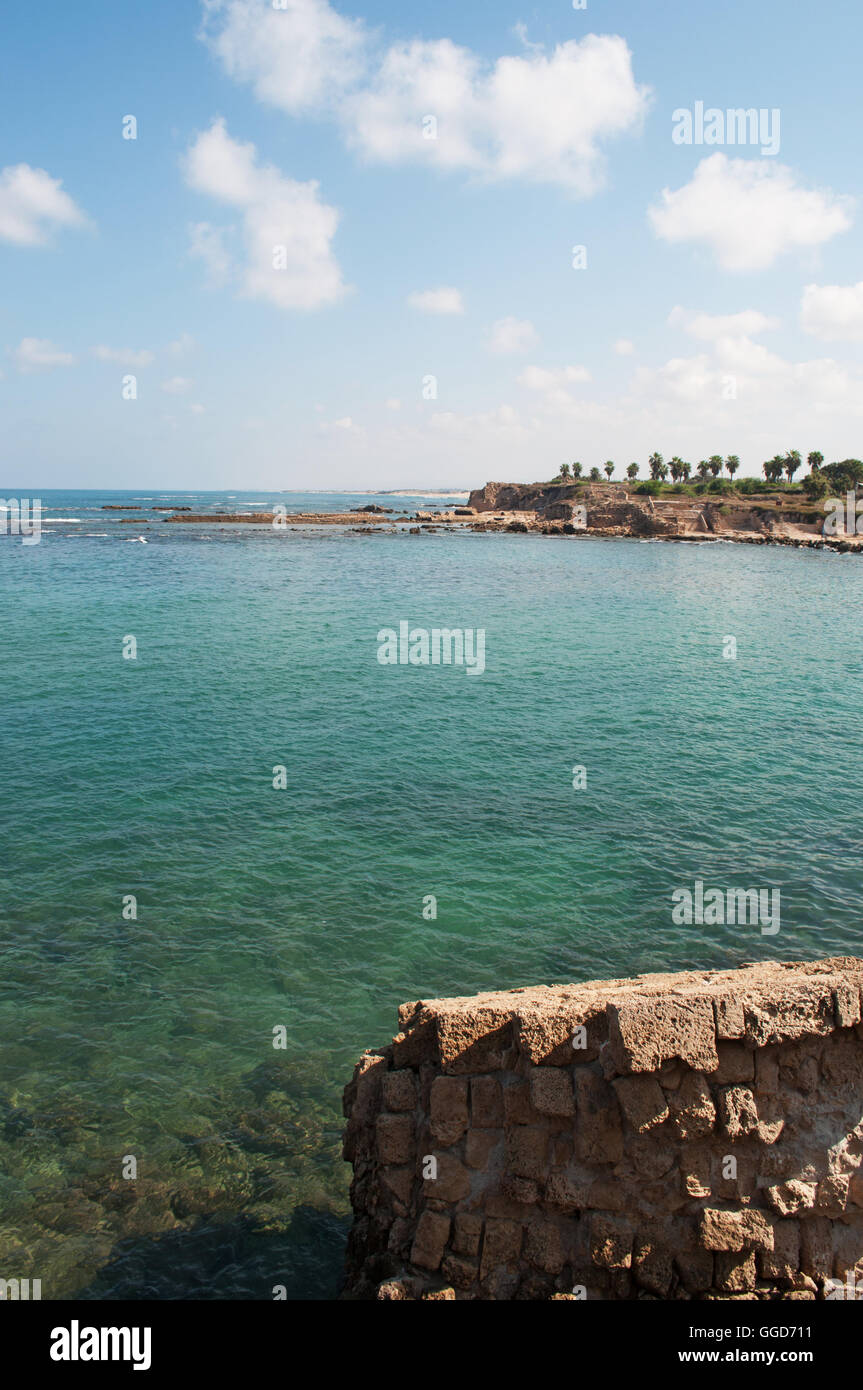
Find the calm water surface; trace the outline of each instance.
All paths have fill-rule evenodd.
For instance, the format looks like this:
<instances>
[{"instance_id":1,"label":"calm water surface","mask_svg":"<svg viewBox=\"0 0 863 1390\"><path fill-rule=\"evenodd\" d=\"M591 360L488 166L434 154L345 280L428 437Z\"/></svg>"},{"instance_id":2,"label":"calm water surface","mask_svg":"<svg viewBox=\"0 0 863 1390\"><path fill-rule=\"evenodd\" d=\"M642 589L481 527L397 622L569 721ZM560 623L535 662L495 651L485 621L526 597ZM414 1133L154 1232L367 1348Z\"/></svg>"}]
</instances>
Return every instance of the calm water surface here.
<instances>
[{"instance_id":1,"label":"calm water surface","mask_svg":"<svg viewBox=\"0 0 863 1390\"><path fill-rule=\"evenodd\" d=\"M268 1297L282 1283L292 1299L336 1296L349 1211L347 1166L340 1161L341 1091L360 1052L391 1037L400 1001L664 969L731 966L748 960L862 953L863 563L857 558L776 548L443 533L363 535L323 528L301 532L165 525L153 505L250 511L282 501L291 509L337 510L371 501L408 510L436 504L422 499L237 493L230 495L43 494L47 518L40 546L0 537L3 630L0 906L0 1276L42 1278L43 1297ZM380 667L375 634L405 619L417 627L484 627L487 669L478 679L457 668ZM781 889L782 929L673 926L671 892L701 877L710 885ZM101 505L119 501L143 508L131 527ZM587 790L572 790L573 765L587 768ZM123 920L123 897L136 895L138 920ZM437 896L437 920L422 919L424 895ZM137 638L137 661L122 659L125 636ZM737 637L738 660L722 659L727 635ZM287 768L287 790L273 789L274 766ZM273 1029L283 1026L288 1047L273 1050ZM123 1179L129 1156L137 1159L137 1182Z\"/></svg>"}]
</instances>

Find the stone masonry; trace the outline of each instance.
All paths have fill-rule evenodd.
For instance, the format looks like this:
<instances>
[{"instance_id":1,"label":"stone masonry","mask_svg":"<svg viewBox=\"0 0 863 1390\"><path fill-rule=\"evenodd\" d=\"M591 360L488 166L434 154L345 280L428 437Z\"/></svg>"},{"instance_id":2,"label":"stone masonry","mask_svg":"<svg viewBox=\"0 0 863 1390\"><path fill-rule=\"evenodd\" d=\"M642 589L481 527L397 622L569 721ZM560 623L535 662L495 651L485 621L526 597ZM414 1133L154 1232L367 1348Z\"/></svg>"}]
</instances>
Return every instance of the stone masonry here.
<instances>
[{"instance_id":1,"label":"stone masonry","mask_svg":"<svg viewBox=\"0 0 863 1390\"><path fill-rule=\"evenodd\" d=\"M811 1299L853 1297L854 1277L863 1280L863 958L833 958L810 963L757 964L726 972L667 974L404 1004L399 1012L400 1031L389 1046L363 1055L345 1092L345 1157L353 1164L354 1225L348 1245L346 1297L386 1300L615 1299Z\"/></svg>"}]
</instances>

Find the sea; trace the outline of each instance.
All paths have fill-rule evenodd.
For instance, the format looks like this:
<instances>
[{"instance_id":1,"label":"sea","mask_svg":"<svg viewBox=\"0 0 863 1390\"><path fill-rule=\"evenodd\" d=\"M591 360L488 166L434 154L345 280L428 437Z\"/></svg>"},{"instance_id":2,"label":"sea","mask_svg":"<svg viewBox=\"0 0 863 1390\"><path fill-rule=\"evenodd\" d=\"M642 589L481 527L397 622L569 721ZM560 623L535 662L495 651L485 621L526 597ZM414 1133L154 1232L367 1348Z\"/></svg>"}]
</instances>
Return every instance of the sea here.
<instances>
[{"instance_id":1,"label":"sea","mask_svg":"<svg viewBox=\"0 0 863 1390\"><path fill-rule=\"evenodd\" d=\"M349 1169L341 1158L342 1092L361 1053L391 1040L403 1001L644 973L863 953L863 567L858 556L763 546L412 529L398 518L465 499L425 495L44 491L41 543L1 534L3 775L0 779L0 1277L40 1279L43 1299L337 1299L350 1220ZM780 891L779 931L739 922L679 924L674 894L703 886ZM484 631L485 666L380 663L380 632L409 628ZM383 530L166 523L164 506L202 513L347 511L370 503L393 509Z\"/></svg>"}]
</instances>

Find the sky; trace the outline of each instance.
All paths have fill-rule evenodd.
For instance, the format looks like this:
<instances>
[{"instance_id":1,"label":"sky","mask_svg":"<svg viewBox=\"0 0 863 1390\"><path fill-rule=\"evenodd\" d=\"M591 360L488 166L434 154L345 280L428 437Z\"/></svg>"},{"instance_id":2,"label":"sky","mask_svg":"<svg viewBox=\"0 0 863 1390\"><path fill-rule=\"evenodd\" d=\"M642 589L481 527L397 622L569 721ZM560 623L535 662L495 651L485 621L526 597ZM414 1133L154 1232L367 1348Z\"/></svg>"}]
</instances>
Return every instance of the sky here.
<instances>
[{"instance_id":1,"label":"sky","mask_svg":"<svg viewBox=\"0 0 863 1390\"><path fill-rule=\"evenodd\" d=\"M854 138L863 123L859 62L863 9L833 0L662 0L543 0L436 0L152 0L136 5L5 0L0 27L0 484L26 494L41 488L275 489L459 488L554 477L562 462L642 464L654 450L692 460L736 453L751 476L776 452L817 450L830 460L863 455L863 169ZM757 129L725 114L752 110Z\"/></svg>"}]
</instances>

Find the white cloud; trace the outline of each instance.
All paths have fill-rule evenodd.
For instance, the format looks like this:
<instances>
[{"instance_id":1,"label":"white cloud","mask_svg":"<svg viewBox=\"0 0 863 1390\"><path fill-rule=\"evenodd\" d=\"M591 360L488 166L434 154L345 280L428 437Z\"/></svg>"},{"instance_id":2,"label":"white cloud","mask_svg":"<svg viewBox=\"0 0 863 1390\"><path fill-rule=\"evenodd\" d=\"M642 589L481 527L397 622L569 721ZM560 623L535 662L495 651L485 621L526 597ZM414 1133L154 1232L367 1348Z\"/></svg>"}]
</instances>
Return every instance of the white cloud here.
<instances>
[{"instance_id":1,"label":"white cloud","mask_svg":"<svg viewBox=\"0 0 863 1390\"><path fill-rule=\"evenodd\" d=\"M424 312L437 315L459 315L464 313L464 306L461 293L458 289L447 287L442 287L437 289L409 294L407 302L410 306Z\"/></svg>"},{"instance_id":2,"label":"white cloud","mask_svg":"<svg viewBox=\"0 0 863 1390\"><path fill-rule=\"evenodd\" d=\"M360 22L343 18L324 0L287 0L281 13L259 0L205 0L205 38L231 77L250 83L258 98L292 114L312 110L326 113L339 122L346 143L367 159L388 163L418 161L495 178L516 178L562 185L587 197L604 183L604 141L640 130L648 105L648 89L635 83L629 47L621 37L592 35L560 44L550 52L531 44L526 52L489 61L447 39L399 41L384 48Z\"/></svg>"},{"instance_id":3,"label":"white cloud","mask_svg":"<svg viewBox=\"0 0 863 1390\"><path fill-rule=\"evenodd\" d=\"M325 0L284 0L284 7L278 10L267 0L204 0L204 37L230 77L251 84L257 98L293 114L329 107L362 76L365 64L364 51L367 39L362 21L341 17Z\"/></svg>"},{"instance_id":4,"label":"white cloud","mask_svg":"<svg viewBox=\"0 0 863 1390\"><path fill-rule=\"evenodd\" d=\"M630 356L634 354L635 350L634 343L628 339L618 339L614 345L614 350L617 355L622 356Z\"/></svg>"},{"instance_id":5,"label":"white cloud","mask_svg":"<svg viewBox=\"0 0 863 1390\"><path fill-rule=\"evenodd\" d=\"M93 348L93 354L99 361L115 363L119 365L133 367L145 367L151 365L154 360L154 353L148 350L114 349L101 345Z\"/></svg>"},{"instance_id":6,"label":"white cloud","mask_svg":"<svg viewBox=\"0 0 863 1390\"><path fill-rule=\"evenodd\" d=\"M199 403L192 403L190 406L190 412L197 415L205 414L205 407Z\"/></svg>"},{"instance_id":7,"label":"white cloud","mask_svg":"<svg viewBox=\"0 0 863 1390\"><path fill-rule=\"evenodd\" d=\"M863 280L855 285L843 286L836 285L822 286L810 283L804 289L801 307L801 323L805 331L823 340L863 341Z\"/></svg>"},{"instance_id":8,"label":"white cloud","mask_svg":"<svg viewBox=\"0 0 863 1390\"><path fill-rule=\"evenodd\" d=\"M490 330L489 349L492 353L503 355L526 353L538 345L539 336L531 322L513 317L506 317L496 321Z\"/></svg>"},{"instance_id":9,"label":"white cloud","mask_svg":"<svg viewBox=\"0 0 863 1390\"><path fill-rule=\"evenodd\" d=\"M84 226L88 220L72 199L62 188L62 181L51 177L46 171L23 163L5 167L0 173L0 239L19 245L43 245L49 240L50 234L58 228Z\"/></svg>"},{"instance_id":10,"label":"white cloud","mask_svg":"<svg viewBox=\"0 0 863 1390\"><path fill-rule=\"evenodd\" d=\"M826 190L809 190L799 185L794 171L769 159L730 159L720 152L700 161L690 182L676 191L663 190L660 203L647 210L655 235L671 243L693 243L711 250L721 267L732 272L767 269L783 254L796 249L817 247L850 226L852 201Z\"/></svg>"},{"instance_id":11,"label":"white cloud","mask_svg":"<svg viewBox=\"0 0 863 1390\"><path fill-rule=\"evenodd\" d=\"M583 403L578 402L569 389L570 386L583 384L591 380L590 372L582 366L568 366L561 368L551 369L527 366L518 379L518 383L530 390L540 394L546 407L561 408L570 410L583 408Z\"/></svg>"},{"instance_id":12,"label":"white cloud","mask_svg":"<svg viewBox=\"0 0 863 1390\"><path fill-rule=\"evenodd\" d=\"M60 367L74 366L77 360L74 355L60 350L51 340L25 337L12 354L19 371L28 373Z\"/></svg>"},{"instance_id":13,"label":"white cloud","mask_svg":"<svg viewBox=\"0 0 863 1390\"><path fill-rule=\"evenodd\" d=\"M745 310L735 314L711 315L704 313L692 313L677 305L668 316L669 326L682 328L689 335L704 341L715 341L721 338L748 336L756 336L779 327L779 320L755 310Z\"/></svg>"},{"instance_id":14,"label":"white cloud","mask_svg":"<svg viewBox=\"0 0 863 1390\"><path fill-rule=\"evenodd\" d=\"M185 378L180 376L176 376L165 381L161 385L161 389L168 394L175 395L187 394L191 389L194 383L191 379Z\"/></svg>"},{"instance_id":15,"label":"white cloud","mask_svg":"<svg viewBox=\"0 0 863 1390\"><path fill-rule=\"evenodd\" d=\"M245 260L237 270L241 292L251 298L267 300L284 309L310 309L340 300L346 289L331 247L339 218L337 211L320 200L318 182L299 183L286 177L274 166L259 164L254 144L238 142L229 137L223 120L215 120L210 129L200 134L185 156L184 167L187 182L198 191L242 210ZM215 262L217 268L226 269L224 241L209 224L197 224L198 253Z\"/></svg>"},{"instance_id":16,"label":"white cloud","mask_svg":"<svg viewBox=\"0 0 863 1390\"><path fill-rule=\"evenodd\" d=\"M528 366L518 379L519 383L533 390L543 391L566 384L579 384L587 382L591 379L589 371L581 366L569 366L558 369L547 369L534 366Z\"/></svg>"}]
</instances>

